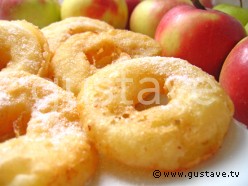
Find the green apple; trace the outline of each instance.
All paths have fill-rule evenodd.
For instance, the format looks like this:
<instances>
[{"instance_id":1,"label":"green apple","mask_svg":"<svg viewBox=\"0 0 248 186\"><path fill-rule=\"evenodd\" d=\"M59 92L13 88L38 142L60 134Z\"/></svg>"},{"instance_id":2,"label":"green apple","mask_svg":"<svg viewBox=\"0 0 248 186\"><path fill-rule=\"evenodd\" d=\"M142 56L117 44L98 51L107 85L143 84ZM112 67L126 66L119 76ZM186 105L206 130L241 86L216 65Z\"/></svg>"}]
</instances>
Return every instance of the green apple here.
<instances>
[{"instance_id":1,"label":"green apple","mask_svg":"<svg viewBox=\"0 0 248 186\"><path fill-rule=\"evenodd\" d=\"M84 16L92 18L101 20L106 22L113 26L113 27L121 29L125 28L128 20L128 8L125 0L73 0L64 0L61 5L61 15L62 19L68 18L69 17L80 16Z\"/></svg>"},{"instance_id":2,"label":"green apple","mask_svg":"<svg viewBox=\"0 0 248 186\"><path fill-rule=\"evenodd\" d=\"M59 1L55 0L7 0L0 0L0 19L9 20L25 19L26 20L36 25L40 28L44 27L52 23L60 20L60 6Z\"/></svg>"},{"instance_id":3,"label":"green apple","mask_svg":"<svg viewBox=\"0 0 248 186\"><path fill-rule=\"evenodd\" d=\"M245 26L245 30L246 30L248 36L248 22Z\"/></svg>"},{"instance_id":4,"label":"green apple","mask_svg":"<svg viewBox=\"0 0 248 186\"><path fill-rule=\"evenodd\" d=\"M245 8L238 6L225 3L220 3L222 4L217 4L217 5L213 7L213 9L221 11L228 14L232 16L241 22L244 27L248 22L248 9L246 8Z\"/></svg>"}]
</instances>

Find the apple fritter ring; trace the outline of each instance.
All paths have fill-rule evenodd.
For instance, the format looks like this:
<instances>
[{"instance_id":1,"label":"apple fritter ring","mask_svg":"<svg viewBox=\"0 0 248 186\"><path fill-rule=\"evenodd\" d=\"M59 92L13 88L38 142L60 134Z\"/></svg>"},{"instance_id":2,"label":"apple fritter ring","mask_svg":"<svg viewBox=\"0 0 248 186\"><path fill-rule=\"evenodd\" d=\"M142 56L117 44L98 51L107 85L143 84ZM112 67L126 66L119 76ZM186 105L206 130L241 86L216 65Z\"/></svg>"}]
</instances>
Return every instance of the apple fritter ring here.
<instances>
[{"instance_id":1,"label":"apple fritter ring","mask_svg":"<svg viewBox=\"0 0 248 186\"><path fill-rule=\"evenodd\" d=\"M92 32L84 32L86 33L77 34L72 36L59 47L56 51L51 61L50 73L54 82L64 89L73 92L76 96L80 90L82 81L89 76L95 73L99 69L117 60L124 58L130 58L127 54L123 53L115 44L111 38L107 35L96 34Z\"/></svg>"},{"instance_id":2,"label":"apple fritter ring","mask_svg":"<svg viewBox=\"0 0 248 186\"><path fill-rule=\"evenodd\" d=\"M159 43L153 39L146 35L126 30L116 29L111 29L113 30L109 30L105 33L101 33L104 34L108 34L113 39L116 44L116 46L120 48L122 51L127 53L133 58L149 56L161 56L162 54L162 49Z\"/></svg>"},{"instance_id":3,"label":"apple fritter ring","mask_svg":"<svg viewBox=\"0 0 248 186\"><path fill-rule=\"evenodd\" d=\"M81 86L81 82L86 78L93 74L98 70L108 65L118 61L119 62L128 59L146 56L155 56L160 54L161 50L160 45L156 41L152 39L147 36L129 31L121 30L114 29L106 32L97 33L89 32L78 34L72 36L62 44L60 46L56 51L53 57L51 62L50 73L55 82L64 89L72 91L76 96L80 90Z\"/></svg>"},{"instance_id":4,"label":"apple fritter ring","mask_svg":"<svg viewBox=\"0 0 248 186\"><path fill-rule=\"evenodd\" d=\"M97 161L96 151L90 144L80 123L76 105L76 99L72 94L65 91L53 83L40 77L24 72L10 71L0 72L0 158L0 185L32 186L59 185L57 186L68 185L82 185L91 177L95 170Z\"/></svg>"},{"instance_id":5,"label":"apple fritter ring","mask_svg":"<svg viewBox=\"0 0 248 186\"><path fill-rule=\"evenodd\" d=\"M49 44L50 50L54 53L57 48L58 48L60 44L67 40L72 35L88 31L99 33L99 32L106 31L111 29L115 29L112 26L105 22L99 20L86 17L70 17L65 19L58 22L53 23L41 29L47 39Z\"/></svg>"},{"instance_id":6,"label":"apple fritter ring","mask_svg":"<svg viewBox=\"0 0 248 186\"><path fill-rule=\"evenodd\" d=\"M198 68L181 59L161 57L146 57L128 60L123 63L116 63L105 67L86 79L83 83L81 90L78 96L78 109L80 114L80 118L90 138L98 150L100 154L119 161L130 166L152 169L159 169L167 171L177 171L187 169L212 156L220 147L228 130L233 113L233 105L230 99L213 77L204 72Z\"/></svg>"},{"instance_id":7,"label":"apple fritter ring","mask_svg":"<svg viewBox=\"0 0 248 186\"><path fill-rule=\"evenodd\" d=\"M30 23L25 21L10 21L0 20L0 70L17 70L24 71L41 76L46 76L48 72L48 66L51 58L51 54L48 45L47 41L42 33L37 27Z\"/></svg>"}]
</instances>

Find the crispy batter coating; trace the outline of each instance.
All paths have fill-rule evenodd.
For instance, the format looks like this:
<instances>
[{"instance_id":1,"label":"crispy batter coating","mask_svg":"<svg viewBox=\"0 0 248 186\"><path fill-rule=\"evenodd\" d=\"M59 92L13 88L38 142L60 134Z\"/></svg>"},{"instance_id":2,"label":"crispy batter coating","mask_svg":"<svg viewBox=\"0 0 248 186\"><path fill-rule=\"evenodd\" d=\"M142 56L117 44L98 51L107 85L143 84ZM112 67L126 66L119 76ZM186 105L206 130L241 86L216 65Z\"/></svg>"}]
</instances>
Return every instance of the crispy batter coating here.
<instances>
[{"instance_id":1,"label":"crispy batter coating","mask_svg":"<svg viewBox=\"0 0 248 186\"><path fill-rule=\"evenodd\" d=\"M183 60L175 58L157 57L145 57L128 60L123 63L116 63L108 66L100 70L93 75L89 77L83 82L81 90L78 96L78 107L80 114L80 118L92 141L100 153L119 161L130 166L171 171L177 171L187 169L212 156L220 147L228 130L233 114L233 105L230 99L213 77L194 66ZM163 102L161 97L165 97Z\"/></svg>"},{"instance_id":2,"label":"crispy batter coating","mask_svg":"<svg viewBox=\"0 0 248 186\"><path fill-rule=\"evenodd\" d=\"M124 52L128 53L132 58L142 57L149 56L161 56L162 54L162 49L159 43L153 39L146 35L126 30L117 29L113 29L108 31L106 33L112 37L118 47Z\"/></svg>"},{"instance_id":3,"label":"crispy batter coating","mask_svg":"<svg viewBox=\"0 0 248 186\"><path fill-rule=\"evenodd\" d=\"M44 34L47 39L49 44L50 50L54 53L58 47L72 35L88 31L94 32L96 33L109 30L114 29L112 26L105 22L99 20L86 17L70 17L61 21L53 23L42 29L41 30Z\"/></svg>"},{"instance_id":4,"label":"crispy batter coating","mask_svg":"<svg viewBox=\"0 0 248 186\"><path fill-rule=\"evenodd\" d=\"M84 32L86 33L77 34L72 36L66 41L57 49L53 58L51 62L51 66L50 70L55 82L64 89L72 91L76 96L80 90L81 86L81 82L86 78L95 73L99 69L105 66L123 58L130 58L128 54L124 53L117 47L113 41L110 36L106 35L96 34L92 32Z\"/></svg>"},{"instance_id":5,"label":"crispy batter coating","mask_svg":"<svg viewBox=\"0 0 248 186\"><path fill-rule=\"evenodd\" d=\"M51 64L50 73L55 80L58 84L58 85L67 90L72 91L76 96L80 90L82 81L89 76L95 73L97 70L102 68L117 61L119 62L128 59L147 56L155 56L160 55L161 49L160 45L153 39L145 35L125 30L120 30L114 29L105 32L95 33L91 32L87 32L79 34L73 35L62 44L60 46L56 51L53 57Z\"/></svg>"},{"instance_id":6,"label":"crispy batter coating","mask_svg":"<svg viewBox=\"0 0 248 186\"><path fill-rule=\"evenodd\" d=\"M79 121L78 113L76 107L76 99L72 94L65 91L53 83L38 76L23 72L12 71L10 72L0 72L0 80L0 152L0 185L24 186L73 185L77 186L82 185L91 177L95 170L97 161L96 152L91 146Z\"/></svg>"},{"instance_id":7,"label":"crispy batter coating","mask_svg":"<svg viewBox=\"0 0 248 186\"><path fill-rule=\"evenodd\" d=\"M48 67L51 57L51 53L49 49L47 41L42 33L37 27L30 23L25 21L10 21L0 20L0 69L4 71L7 70L17 70L24 71L41 76L46 76L48 72Z\"/></svg>"}]
</instances>

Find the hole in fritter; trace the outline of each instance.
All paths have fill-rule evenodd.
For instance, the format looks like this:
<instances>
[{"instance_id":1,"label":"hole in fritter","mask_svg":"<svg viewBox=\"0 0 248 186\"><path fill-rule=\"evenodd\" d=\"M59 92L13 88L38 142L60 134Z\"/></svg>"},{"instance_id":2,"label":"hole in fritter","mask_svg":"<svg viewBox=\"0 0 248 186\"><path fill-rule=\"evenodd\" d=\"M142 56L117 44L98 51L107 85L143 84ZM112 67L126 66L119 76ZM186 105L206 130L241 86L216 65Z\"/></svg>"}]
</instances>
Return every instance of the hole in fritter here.
<instances>
[{"instance_id":1,"label":"hole in fritter","mask_svg":"<svg viewBox=\"0 0 248 186\"><path fill-rule=\"evenodd\" d=\"M4 47L5 48L0 48L0 70L6 67L9 61L11 61L11 57L10 52L8 48Z\"/></svg>"},{"instance_id":2,"label":"hole in fritter","mask_svg":"<svg viewBox=\"0 0 248 186\"><path fill-rule=\"evenodd\" d=\"M140 101L136 104L135 104L134 108L138 111L140 111L148 109L154 107L163 105L167 105L168 101L168 99L167 94L163 93L151 93L147 95L145 96L147 97L142 98L144 99Z\"/></svg>"},{"instance_id":3,"label":"hole in fritter","mask_svg":"<svg viewBox=\"0 0 248 186\"><path fill-rule=\"evenodd\" d=\"M124 113L122 116L122 118L126 118L124 119L129 118L130 115L128 113Z\"/></svg>"},{"instance_id":4,"label":"hole in fritter","mask_svg":"<svg viewBox=\"0 0 248 186\"><path fill-rule=\"evenodd\" d=\"M165 86L165 79L162 77L146 77L144 78L140 79L136 86L138 90L136 97L134 100L134 105L133 105L135 110L140 111L148 109L154 107L163 105L167 105L168 101L168 95L167 97L168 91L168 90Z\"/></svg>"},{"instance_id":5,"label":"hole in fritter","mask_svg":"<svg viewBox=\"0 0 248 186\"><path fill-rule=\"evenodd\" d=\"M120 57L120 53L121 53L116 47L110 44L106 44L99 47L94 47L85 52L85 54L87 58L90 63L90 64L94 65L97 69L100 69L110 64L116 60Z\"/></svg>"},{"instance_id":6,"label":"hole in fritter","mask_svg":"<svg viewBox=\"0 0 248 186\"><path fill-rule=\"evenodd\" d=\"M18 115L16 118L8 117L7 118L4 125L1 127L0 136L0 142L2 142L12 138L18 137L26 134L27 127L27 123L28 123L31 117L31 113L29 112L21 112L23 113L19 114Z\"/></svg>"}]
</instances>

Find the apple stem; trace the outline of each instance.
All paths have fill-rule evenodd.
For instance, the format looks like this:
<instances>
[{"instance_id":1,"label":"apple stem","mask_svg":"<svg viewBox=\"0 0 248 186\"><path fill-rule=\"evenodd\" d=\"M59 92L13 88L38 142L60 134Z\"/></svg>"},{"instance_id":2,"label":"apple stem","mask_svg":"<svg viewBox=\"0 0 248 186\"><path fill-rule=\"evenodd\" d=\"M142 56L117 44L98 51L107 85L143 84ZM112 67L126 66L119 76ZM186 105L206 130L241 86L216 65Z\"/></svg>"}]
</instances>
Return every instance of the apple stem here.
<instances>
[{"instance_id":1,"label":"apple stem","mask_svg":"<svg viewBox=\"0 0 248 186\"><path fill-rule=\"evenodd\" d=\"M201 4L199 0L191 0L191 1L195 7L199 9L206 10L206 8Z\"/></svg>"},{"instance_id":2,"label":"apple stem","mask_svg":"<svg viewBox=\"0 0 248 186\"><path fill-rule=\"evenodd\" d=\"M240 0L240 7L242 8L243 7L243 3L242 0Z\"/></svg>"}]
</instances>

